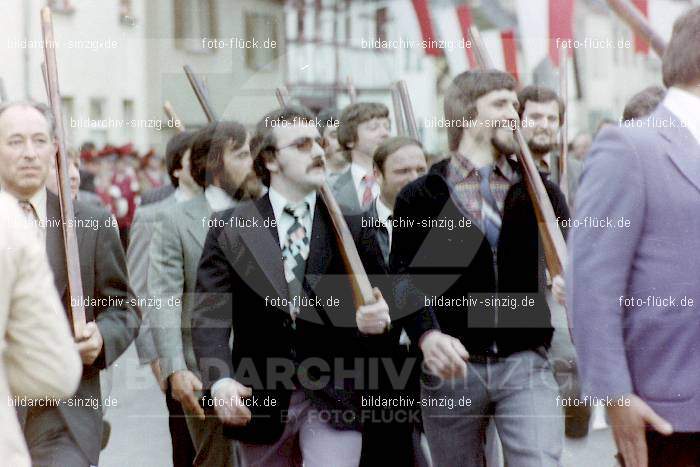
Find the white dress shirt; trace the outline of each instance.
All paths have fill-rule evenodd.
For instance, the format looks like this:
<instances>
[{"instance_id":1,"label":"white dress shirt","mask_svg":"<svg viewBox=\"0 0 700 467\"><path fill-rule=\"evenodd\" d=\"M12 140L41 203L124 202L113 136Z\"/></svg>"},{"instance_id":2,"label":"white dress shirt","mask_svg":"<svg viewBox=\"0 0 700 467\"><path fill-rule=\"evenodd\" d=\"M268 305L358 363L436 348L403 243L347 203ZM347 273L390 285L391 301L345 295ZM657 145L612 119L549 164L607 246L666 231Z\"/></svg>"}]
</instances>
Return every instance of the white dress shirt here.
<instances>
[{"instance_id":1,"label":"white dress shirt","mask_svg":"<svg viewBox=\"0 0 700 467\"><path fill-rule=\"evenodd\" d=\"M350 169L353 182L358 198L358 202L361 207L362 205L364 192L366 187L366 182L362 180L368 173L363 167L356 163L351 163ZM379 196L380 188L376 180L372 188L372 196L374 200Z\"/></svg>"},{"instance_id":2,"label":"white dress shirt","mask_svg":"<svg viewBox=\"0 0 700 467\"><path fill-rule=\"evenodd\" d=\"M670 87L664 99L663 105L673 113L687 128L694 137L696 141L700 144L700 97L683 90L676 87Z\"/></svg>"},{"instance_id":3,"label":"white dress shirt","mask_svg":"<svg viewBox=\"0 0 700 467\"><path fill-rule=\"evenodd\" d=\"M288 229L294 224L294 217L290 214L284 212L284 208L290 203L283 195L273 188L270 187L268 192L275 218L278 232L280 246L283 247L286 242ZM303 224L309 239L311 236L311 232L313 223L313 219L316 201L316 192L314 191L306 196L303 201L307 202L309 206L309 214L303 220Z\"/></svg>"},{"instance_id":4,"label":"white dress shirt","mask_svg":"<svg viewBox=\"0 0 700 467\"><path fill-rule=\"evenodd\" d=\"M214 185L208 185L204 191L205 197L212 211L214 212L226 210L233 207L238 203L231 196L222 189Z\"/></svg>"}]
</instances>

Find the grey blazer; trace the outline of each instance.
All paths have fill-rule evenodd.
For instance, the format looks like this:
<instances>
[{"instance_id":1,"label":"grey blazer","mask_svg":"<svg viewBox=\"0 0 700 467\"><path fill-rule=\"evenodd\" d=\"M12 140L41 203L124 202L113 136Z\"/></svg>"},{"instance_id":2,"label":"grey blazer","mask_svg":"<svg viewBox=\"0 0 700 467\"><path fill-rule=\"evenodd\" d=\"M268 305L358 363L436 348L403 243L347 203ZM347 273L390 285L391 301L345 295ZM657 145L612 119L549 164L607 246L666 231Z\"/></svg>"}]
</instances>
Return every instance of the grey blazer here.
<instances>
[{"instance_id":1,"label":"grey blazer","mask_svg":"<svg viewBox=\"0 0 700 467\"><path fill-rule=\"evenodd\" d=\"M569 254L567 277L568 307L572 311L574 337L585 394L602 398L634 393L644 400L679 432L700 432L700 215L700 146L691 134L666 107L660 105L652 115L653 121L667 123L670 127L634 128L613 127L604 129L596 140L585 162L577 199L575 222L589 222L570 229ZM590 227L592 220L607 223L605 228Z\"/></svg>"},{"instance_id":2,"label":"grey blazer","mask_svg":"<svg viewBox=\"0 0 700 467\"><path fill-rule=\"evenodd\" d=\"M356 188L355 188L350 168L349 167L346 171L337 176L334 183L331 186L331 190L336 200L340 206L344 214L351 215L360 215L363 211L360 205Z\"/></svg>"},{"instance_id":3,"label":"grey blazer","mask_svg":"<svg viewBox=\"0 0 700 467\"><path fill-rule=\"evenodd\" d=\"M211 214L211 210L204 194L200 193L195 198L177 205L177 209L159 210L153 238L150 247L150 263L148 271L148 295L160 298L162 303L161 308L153 313L151 321L154 340L160 361L162 377L167 380L168 376L177 371L188 369L196 373L197 368L192 346L191 333L191 312L193 305L198 265L208 230L207 221Z\"/></svg>"},{"instance_id":4,"label":"grey blazer","mask_svg":"<svg viewBox=\"0 0 700 467\"><path fill-rule=\"evenodd\" d=\"M140 207L136 210L130 231L127 253L127 264L131 286L135 295L142 299L148 299L147 277L150 259L149 249L152 239L156 220L159 211L166 210L173 206L176 202L175 196L171 195L163 200ZM153 309L142 306L142 322L136 342L137 353L141 364L146 364L156 359L157 355L152 335L151 322Z\"/></svg>"},{"instance_id":5,"label":"grey blazer","mask_svg":"<svg viewBox=\"0 0 700 467\"><path fill-rule=\"evenodd\" d=\"M140 323L140 310L129 305L135 303L135 298L128 286L127 272L124 255L116 226L111 226L112 219L108 211L77 201L74 206L76 226L84 299L101 299L100 306L85 305L86 318L96 322L104 341L102 352L92 365L84 366L81 382L74 397L81 404L59 404L58 408L72 436L91 463L98 465L102 431L102 409L89 404L97 399L102 405L99 372L108 367L126 350L137 334ZM57 196L47 193L47 217L49 221L46 236L46 247L56 287L65 304L67 296L67 278L64 247L60 221L60 208ZM96 226L86 221L97 222Z\"/></svg>"}]
</instances>

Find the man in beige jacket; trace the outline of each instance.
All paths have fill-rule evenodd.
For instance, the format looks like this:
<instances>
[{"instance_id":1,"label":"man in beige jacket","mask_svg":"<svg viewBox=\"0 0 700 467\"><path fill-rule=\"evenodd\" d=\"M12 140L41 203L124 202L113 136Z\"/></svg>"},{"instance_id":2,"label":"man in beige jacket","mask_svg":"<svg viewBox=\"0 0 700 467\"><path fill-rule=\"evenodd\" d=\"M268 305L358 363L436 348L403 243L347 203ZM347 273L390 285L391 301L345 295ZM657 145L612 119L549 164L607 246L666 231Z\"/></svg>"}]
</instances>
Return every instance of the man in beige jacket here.
<instances>
[{"instance_id":1,"label":"man in beige jacket","mask_svg":"<svg viewBox=\"0 0 700 467\"><path fill-rule=\"evenodd\" d=\"M31 462L15 411L16 405L33 403L56 404L62 398L70 397L78 387L82 370L81 358L71 335L66 316L56 290L44 247L36 239L35 226L27 222L15 199L6 193L0 193L0 299L0 330L2 332L0 370L0 455L3 465L30 466Z\"/></svg>"}]
</instances>

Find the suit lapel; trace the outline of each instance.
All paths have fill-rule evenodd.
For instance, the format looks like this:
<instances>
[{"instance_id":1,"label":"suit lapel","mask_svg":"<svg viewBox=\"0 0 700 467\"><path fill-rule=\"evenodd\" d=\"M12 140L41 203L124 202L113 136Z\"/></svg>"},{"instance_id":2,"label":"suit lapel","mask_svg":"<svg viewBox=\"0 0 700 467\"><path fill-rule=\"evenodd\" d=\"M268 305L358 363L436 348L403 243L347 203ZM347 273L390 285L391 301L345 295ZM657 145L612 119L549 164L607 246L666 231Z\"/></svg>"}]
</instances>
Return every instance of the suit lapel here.
<instances>
[{"instance_id":1,"label":"suit lapel","mask_svg":"<svg viewBox=\"0 0 700 467\"><path fill-rule=\"evenodd\" d=\"M234 212L236 216L247 219L257 219L260 228L241 228L236 230L261 269L279 296L286 299L289 295L288 288L284 273L281 250L276 228L274 222L268 222L272 226L268 229L262 227L266 219L274 220L274 213L267 194L257 201L243 204Z\"/></svg>"},{"instance_id":2,"label":"suit lapel","mask_svg":"<svg viewBox=\"0 0 700 467\"><path fill-rule=\"evenodd\" d=\"M201 193L191 200L191 202L187 202L183 208L186 215L192 219L192 222L188 223L186 227L187 230L192 236L199 248L203 249L208 229L204 222L206 217L207 219L211 216L212 212L206 199L205 195Z\"/></svg>"},{"instance_id":3,"label":"suit lapel","mask_svg":"<svg viewBox=\"0 0 700 467\"><path fill-rule=\"evenodd\" d=\"M47 203L46 214L47 218L46 239L46 250L48 254L49 263L53 272L55 285L60 295L63 296L67 289L67 268L64 239L63 234L59 200L58 197L50 192L47 192ZM76 225L75 228L78 246L78 252L80 253L80 248L85 236L83 230ZM77 203L73 203L75 218L79 218L79 208Z\"/></svg>"},{"instance_id":4,"label":"suit lapel","mask_svg":"<svg viewBox=\"0 0 700 467\"><path fill-rule=\"evenodd\" d=\"M351 169L349 169L338 178L336 183L339 202L345 206L350 212L358 212L362 209L358 200L358 196L355 188L352 176Z\"/></svg>"},{"instance_id":5,"label":"suit lapel","mask_svg":"<svg viewBox=\"0 0 700 467\"><path fill-rule=\"evenodd\" d=\"M333 260L333 253L335 249L331 243L330 220L325 207L319 195L316 202L312 228L312 233L310 241L310 253L306 265L306 280L311 288L314 289L321 276L324 275L329 265Z\"/></svg>"},{"instance_id":6,"label":"suit lapel","mask_svg":"<svg viewBox=\"0 0 700 467\"><path fill-rule=\"evenodd\" d=\"M698 157L700 154L700 146L688 129L682 126L681 122L678 121L673 114L661 105L653 115L653 118L665 121L669 119L673 120L677 126L676 128L662 127L658 130L664 139L666 139L669 145L666 153L673 163L684 176L694 185L696 189L700 190L700 163L698 163Z\"/></svg>"}]
</instances>

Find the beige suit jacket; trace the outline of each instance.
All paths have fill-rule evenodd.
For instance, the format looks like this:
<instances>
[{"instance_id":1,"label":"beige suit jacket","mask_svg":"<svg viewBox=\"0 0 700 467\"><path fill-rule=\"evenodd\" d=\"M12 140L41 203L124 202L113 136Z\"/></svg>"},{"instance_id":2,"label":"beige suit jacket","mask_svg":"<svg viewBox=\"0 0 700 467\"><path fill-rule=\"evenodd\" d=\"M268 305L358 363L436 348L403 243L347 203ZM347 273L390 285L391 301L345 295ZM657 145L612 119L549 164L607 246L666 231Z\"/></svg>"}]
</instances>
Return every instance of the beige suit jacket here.
<instances>
[{"instance_id":1,"label":"beige suit jacket","mask_svg":"<svg viewBox=\"0 0 700 467\"><path fill-rule=\"evenodd\" d=\"M0 193L0 290L0 331L2 335L0 342L0 425L2 432L0 439L0 458L4 465L21 466L30 466L30 459L16 415L15 405L24 399L44 399L54 402L61 398L70 397L78 387L82 370L82 364L71 334L67 318L55 287L44 246L34 231L35 227L26 223L15 199L7 193Z\"/></svg>"}]
</instances>

